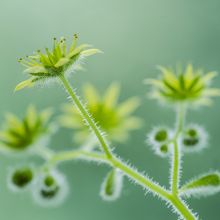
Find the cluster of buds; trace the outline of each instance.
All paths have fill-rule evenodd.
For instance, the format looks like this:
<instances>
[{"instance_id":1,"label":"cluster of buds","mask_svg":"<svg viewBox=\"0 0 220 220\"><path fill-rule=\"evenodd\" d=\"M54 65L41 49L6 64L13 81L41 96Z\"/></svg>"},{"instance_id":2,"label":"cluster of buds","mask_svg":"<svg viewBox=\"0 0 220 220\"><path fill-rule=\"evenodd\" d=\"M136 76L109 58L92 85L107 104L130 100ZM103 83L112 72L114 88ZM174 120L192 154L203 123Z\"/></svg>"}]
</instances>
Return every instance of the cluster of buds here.
<instances>
[{"instance_id":1,"label":"cluster of buds","mask_svg":"<svg viewBox=\"0 0 220 220\"><path fill-rule=\"evenodd\" d=\"M172 136L172 132L168 127L164 126L158 126L160 127L155 127L147 136L147 142L152 148L155 153L156 154L162 157L165 157L169 155L171 151L171 147L169 142L170 142Z\"/></svg>"},{"instance_id":2,"label":"cluster of buds","mask_svg":"<svg viewBox=\"0 0 220 220\"><path fill-rule=\"evenodd\" d=\"M59 173L57 170L43 171L37 171L33 166L29 165L25 165L17 168L12 169L9 173L8 180L8 185L9 189L16 193L18 192L29 191L32 195L36 203L43 206L54 206L58 205L63 202L67 195L68 189L68 185L66 179L63 174Z\"/></svg>"}]
</instances>

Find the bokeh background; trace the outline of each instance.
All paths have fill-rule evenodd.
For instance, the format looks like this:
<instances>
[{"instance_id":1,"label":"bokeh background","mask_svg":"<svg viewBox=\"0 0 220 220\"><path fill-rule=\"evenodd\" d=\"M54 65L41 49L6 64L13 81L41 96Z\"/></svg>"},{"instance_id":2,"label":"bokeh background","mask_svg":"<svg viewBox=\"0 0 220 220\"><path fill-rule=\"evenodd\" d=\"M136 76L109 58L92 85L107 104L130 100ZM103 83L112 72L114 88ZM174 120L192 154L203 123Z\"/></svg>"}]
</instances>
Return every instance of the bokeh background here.
<instances>
[{"instance_id":1,"label":"bokeh background","mask_svg":"<svg viewBox=\"0 0 220 220\"><path fill-rule=\"evenodd\" d=\"M145 99L148 88L143 84L143 78L156 76L158 72L156 68L157 65L174 65L179 62L184 64L191 62L198 67L203 67L206 71L213 70L220 71L220 0L135 0L61 0L0 0L0 7L0 102L0 120L2 124L4 113L10 111L22 116L29 103L33 103L39 108L53 106L58 114L62 103L66 101L66 93L58 86L50 86L49 88L25 90L17 93L12 92L16 84L23 79L22 68L15 60L21 56L32 53L36 49L51 45L53 37L65 36L70 39L73 33L79 33L80 41L92 44L104 51L104 54L91 57L85 66L88 71L75 73L72 81L79 89L84 82L91 82L102 91L113 81L119 81L122 85L122 91L121 100L130 96L136 95L141 97L143 103L136 114L144 119L145 124L142 130L132 133L130 140L126 144L117 146L117 152L137 166L141 170L145 170L159 182L168 185L168 161L159 158L144 144L145 134L156 124L174 124L174 114L170 108L159 106L156 102ZM44 220L71 220L75 219L80 220L113 220L140 220L144 219L155 220L173 220L178 218L166 208L163 203L149 194L145 196L141 188L126 181L122 198L114 203L109 204L102 201L98 195L101 182L107 170L104 166L97 166L79 162L71 162L63 164L60 168L68 177L71 189L68 199L63 205L54 209L39 208L32 200L29 194L13 194L7 189L6 184L7 167L15 165L22 162L17 158L7 158L0 155L0 219L9 220L39 219ZM219 133L220 123L219 112L220 100L216 99L214 106L190 112L187 120L203 124L210 133L209 149L200 154L188 155L184 157L182 182L202 172L220 168L220 137ZM199 200L193 199L188 201L192 208L199 213L202 219L219 220L220 212L220 196L217 195ZM63 130L53 139L51 147L60 150L71 145L71 137L67 130ZM214 82L216 87L220 84L219 76ZM32 158L38 163L43 162Z\"/></svg>"}]
</instances>

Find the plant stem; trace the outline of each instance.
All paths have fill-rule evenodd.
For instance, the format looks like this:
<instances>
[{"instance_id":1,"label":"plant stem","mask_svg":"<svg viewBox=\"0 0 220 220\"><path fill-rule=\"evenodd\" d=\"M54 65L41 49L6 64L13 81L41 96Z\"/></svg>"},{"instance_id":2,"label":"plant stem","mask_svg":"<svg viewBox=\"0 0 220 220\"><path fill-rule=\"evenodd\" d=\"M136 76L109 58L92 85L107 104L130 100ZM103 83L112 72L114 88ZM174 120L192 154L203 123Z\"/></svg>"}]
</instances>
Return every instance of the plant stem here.
<instances>
[{"instance_id":1,"label":"plant stem","mask_svg":"<svg viewBox=\"0 0 220 220\"><path fill-rule=\"evenodd\" d=\"M180 172L181 166L180 162L181 158L181 153L179 149L178 142L179 135L181 134L183 128L185 113L185 109L183 105L181 104L178 105L177 114L177 120L176 131L174 135L174 137L172 141L173 145L172 164L172 174L171 172L172 178L171 186L172 192L174 195L178 195L178 191L180 178Z\"/></svg>"},{"instance_id":2,"label":"plant stem","mask_svg":"<svg viewBox=\"0 0 220 220\"><path fill-rule=\"evenodd\" d=\"M73 150L71 151L66 151L55 154L49 161L50 164L56 164L56 163L65 161L70 160L78 159L83 158L84 160L87 159L95 161L109 163L109 161L107 159L106 155L98 152L90 152L82 150Z\"/></svg>"},{"instance_id":3,"label":"plant stem","mask_svg":"<svg viewBox=\"0 0 220 220\"><path fill-rule=\"evenodd\" d=\"M96 152L90 152L82 150L79 150L63 152L57 154L49 160L49 164L52 164L62 161L70 160L78 158L91 159L99 162L103 162L108 164L119 169L126 175L140 185L156 194L160 197L169 202L178 212L183 217L187 220L195 220L196 218L178 196L179 179L180 161L180 154L177 141L180 133L182 132L185 110L183 106L179 105L177 113L177 125L175 134L173 140L171 141L174 145L172 167L173 165L172 174L172 192L168 191L148 178L148 177L143 175L113 155L106 141L101 132L94 121L90 116L88 112L77 96L75 92L72 88L68 81L63 74L60 77L61 82L68 93L84 119L94 133L100 144L105 154L101 154Z\"/></svg>"},{"instance_id":4,"label":"plant stem","mask_svg":"<svg viewBox=\"0 0 220 220\"><path fill-rule=\"evenodd\" d=\"M158 194L165 199L168 199L170 195L169 192L157 184L150 180L145 176L144 176L140 173L127 165L126 164L115 157L113 157L110 159L105 156L107 155L97 152L89 152L81 150L71 150L73 151L68 151L55 154L48 163L51 165L61 162L69 160L78 159L82 158L83 160L87 159L99 162L103 162L110 165L111 166L119 169L125 174L136 182L140 185L144 186L145 188L149 189L153 192Z\"/></svg>"},{"instance_id":5,"label":"plant stem","mask_svg":"<svg viewBox=\"0 0 220 220\"><path fill-rule=\"evenodd\" d=\"M170 197L170 196L169 192L159 185L155 183L134 169L128 166L128 165L116 158L112 158L111 160L113 167L117 167L119 169L124 173L130 178L132 179L140 185L144 186L144 188L148 189L154 193L158 194L161 197L166 200Z\"/></svg>"},{"instance_id":6,"label":"plant stem","mask_svg":"<svg viewBox=\"0 0 220 220\"><path fill-rule=\"evenodd\" d=\"M53 151L46 147L40 146L38 146L34 151L35 154L37 154L46 160L50 160L54 155L55 153Z\"/></svg>"},{"instance_id":7,"label":"plant stem","mask_svg":"<svg viewBox=\"0 0 220 220\"><path fill-rule=\"evenodd\" d=\"M151 191L157 194L162 198L170 203L186 220L195 220L196 218L190 211L187 207L178 197L173 195L162 187L160 185L156 184L150 180L145 176L144 176L133 168L130 167L126 164L115 157L113 157L110 159L107 158L106 155L98 152L88 152L81 150L74 150L70 151L62 152L56 154L52 157L50 161L48 161L49 165L52 166L57 163L66 161L68 160L81 159L85 160L86 159L107 164L115 168L117 167L119 169L127 176L138 184Z\"/></svg>"},{"instance_id":8,"label":"plant stem","mask_svg":"<svg viewBox=\"0 0 220 220\"><path fill-rule=\"evenodd\" d=\"M184 219L189 220L197 220L197 218L189 209L186 205L186 204L183 203L180 198L177 197L179 196L174 196L170 198L170 201L171 203L184 218Z\"/></svg>"},{"instance_id":9,"label":"plant stem","mask_svg":"<svg viewBox=\"0 0 220 220\"><path fill-rule=\"evenodd\" d=\"M91 129L92 130L99 141L102 148L108 158L111 158L112 156L111 152L107 143L101 132L92 118L90 117L88 112L85 107L81 102L75 93L68 81L62 73L60 77L59 77L64 87L65 88L72 99L74 103L78 109L82 116L88 124Z\"/></svg>"}]
</instances>

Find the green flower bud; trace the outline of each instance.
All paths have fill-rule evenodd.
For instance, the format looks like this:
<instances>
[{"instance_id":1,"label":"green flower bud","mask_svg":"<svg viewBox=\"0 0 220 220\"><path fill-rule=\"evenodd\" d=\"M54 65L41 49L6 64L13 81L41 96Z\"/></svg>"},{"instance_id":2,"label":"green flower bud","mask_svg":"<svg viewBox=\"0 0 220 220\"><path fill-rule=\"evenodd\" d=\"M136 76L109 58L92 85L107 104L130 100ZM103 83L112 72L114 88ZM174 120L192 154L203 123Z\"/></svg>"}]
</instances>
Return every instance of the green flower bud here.
<instances>
[{"instance_id":1,"label":"green flower bud","mask_svg":"<svg viewBox=\"0 0 220 220\"><path fill-rule=\"evenodd\" d=\"M180 102L190 103L189 107L197 105L210 105L212 101L211 98L215 96L220 96L220 90L215 88L210 88L210 83L212 79L216 76L216 72L209 72L203 75L203 71L200 69L195 70L189 63L185 70L180 69L174 70L170 68L160 67L159 68L162 74L159 79L147 79L145 84L150 84L152 87L152 92L150 93L150 97L158 100L162 102L168 102L166 103L176 104Z\"/></svg>"},{"instance_id":2,"label":"green flower bud","mask_svg":"<svg viewBox=\"0 0 220 220\"><path fill-rule=\"evenodd\" d=\"M84 99L87 103L87 107L88 111L91 115L95 121L100 127L103 132L108 134L108 139L112 141L123 142L127 140L129 136L129 132L136 129L140 128L142 123L140 118L133 116L132 114L138 107L141 101L136 97L131 98L121 103L118 102L120 91L120 87L118 83L112 83L107 89L105 93L99 93L93 85L87 84L83 86ZM80 143L84 143L87 138L91 136L90 132L83 122L81 115L77 109L71 104L66 104L63 108L64 113L60 118L60 124L65 127L76 130L74 132L74 139Z\"/></svg>"},{"instance_id":3,"label":"green flower bud","mask_svg":"<svg viewBox=\"0 0 220 220\"><path fill-rule=\"evenodd\" d=\"M167 154L169 151L169 146L165 144L163 145L161 145L160 148L161 153Z\"/></svg>"},{"instance_id":4,"label":"green flower bud","mask_svg":"<svg viewBox=\"0 0 220 220\"><path fill-rule=\"evenodd\" d=\"M26 166L24 166L19 168L13 169L10 173L10 174L8 178L8 185L11 190L16 192L19 191L26 189L33 181L34 177L34 172L32 167Z\"/></svg>"},{"instance_id":5,"label":"green flower bud","mask_svg":"<svg viewBox=\"0 0 220 220\"><path fill-rule=\"evenodd\" d=\"M26 72L30 78L20 83L16 86L15 90L19 90L27 87L31 87L37 83L45 82L45 80L56 80L59 76L63 74L67 75L72 73L77 70L82 69L81 64L82 59L88 56L102 52L97 49L91 49L89 44L83 44L77 47L77 42L78 36L74 35L71 46L67 50L66 39L62 37L59 42L54 37L54 45L51 51L47 48L45 49L45 53L43 53L38 49L35 54L31 56L28 56L24 59L22 58L17 61L22 64L25 68L25 74Z\"/></svg>"},{"instance_id":6,"label":"green flower bud","mask_svg":"<svg viewBox=\"0 0 220 220\"><path fill-rule=\"evenodd\" d=\"M33 188L33 196L36 203L42 206L55 206L59 205L63 202L67 195L68 191L68 186L65 178L62 174L55 170L54 170L47 173L41 174L38 178Z\"/></svg>"},{"instance_id":7,"label":"green flower bud","mask_svg":"<svg viewBox=\"0 0 220 220\"><path fill-rule=\"evenodd\" d=\"M172 133L170 129L165 126L160 126L162 127L157 127L153 129L152 130L147 136L147 143L151 146L153 150L158 156L165 157L169 155L170 151L169 141L171 138Z\"/></svg>"},{"instance_id":8,"label":"green flower bud","mask_svg":"<svg viewBox=\"0 0 220 220\"><path fill-rule=\"evenodd\" d=\"M189 124L183 133L181 138L181 142L182 148L184 152L197 152L201 150L206 147L207 143L208 136L206 132L201 126L193 124Z\"/></svg>"},{"instance_id":9,"label":"green flower bud","mask_svg":"<svg viewBox=\"0 0 220 220\"><path fill-rule=\"evenodd\" d=\"M171 136L171 132L169 128L165 126L159 126L154 128L153 128L151 132L147 135L147 141L149 145L160 145L165 143L168 142Z\"/></svg>"},{"instance_id":10,"label":"green flower bud","mask_svg":"<svg viewBox=\"0 0 220 220\"><path fill-rule=\"evenodd\" d=\"M103 183L101 187L100 195L103 200L108 201L113 201L119 198L121 194L123 182L123 174L117 169L112 169L107 175L105 178Z\"/></svg>"},{"instance_id":11,"label":"green flower bud","mask_svg":"<svg viewBox=\"0 0 220 220\"><path fill-rule=\"evenodd\" d=\"M165 142L167 140L168 136L168 135L167 131L162 129L162 130L157 131L157 133L155 135L155 141L160 142Z\"/></svg>"},{"instance_id":12,"label":"green flower bud","mask_svg":"<svg viewBox=\"0 0 220 220\"><path fill-rule=\"evenodd\" d=\"M18 119L15 115L9 114L6 117L5 127L1 133L0 131L0 140L1 150L4 152L22 152L27 150L44 139L49 132L50 128L48 124L48 121L51 115L51 110L46 110L39 113L36 111L35 107L31 106L27 109L27 112L22 120Z\"/></svg>"}]
</instances>

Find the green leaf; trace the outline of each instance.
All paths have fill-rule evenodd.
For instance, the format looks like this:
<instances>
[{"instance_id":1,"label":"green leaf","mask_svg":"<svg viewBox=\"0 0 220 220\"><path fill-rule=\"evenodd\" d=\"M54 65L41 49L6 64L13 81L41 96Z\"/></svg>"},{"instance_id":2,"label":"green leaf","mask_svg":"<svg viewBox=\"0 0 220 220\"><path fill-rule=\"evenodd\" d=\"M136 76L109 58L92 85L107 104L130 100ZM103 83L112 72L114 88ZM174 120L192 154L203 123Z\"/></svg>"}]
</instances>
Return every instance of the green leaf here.
<instances>
[{"instance_id":1,"label":"green leaf","mask_svg":"<svg viewBox=\"0 0 220 220\"><path fill-rule=\"evenodd\" d=\"M103 200L108 201L113 201L119 198L122 190L122 185L123 177L122 172L116 169L112 169L107 175L102 185L100 194Z\"/></svg>"},{"instance_id":2,"label":"green leaf","mask_svg":"<svg viewBox=\"0 0 220 220\"><path fill-rule=\"evenodd\" d=\"M217 170L216 172L212 172L205 174L200 175L200 176L191 180L183 186L180 190L180 194L184 196L189 197L193 196L194 197L207 196L215 194L219 192L220 192L220 174Z\"/></svg>"}]
</instances>

